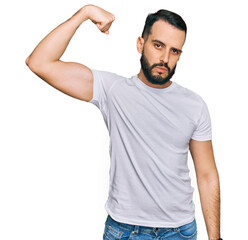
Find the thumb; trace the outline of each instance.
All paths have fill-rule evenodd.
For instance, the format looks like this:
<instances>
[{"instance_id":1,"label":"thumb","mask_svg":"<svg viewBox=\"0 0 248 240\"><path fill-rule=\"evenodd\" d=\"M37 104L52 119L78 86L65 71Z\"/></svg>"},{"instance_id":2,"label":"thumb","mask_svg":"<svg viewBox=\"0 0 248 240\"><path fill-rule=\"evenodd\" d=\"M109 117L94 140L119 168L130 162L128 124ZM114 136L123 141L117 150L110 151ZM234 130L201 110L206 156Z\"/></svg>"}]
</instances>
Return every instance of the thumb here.
<instances>
[{"instance_id":1,"label":"thumb","mask_svg":"<svg viewBox=\"0 0 248 240\"><path fill-rule=\"evenodd\" d=\"M105 30L104 28L106 27L103 28L102 24L100 23L96 23L96 25L100 31L106 34L109 34L109 30Z\"/></svg>"}]
</instances>

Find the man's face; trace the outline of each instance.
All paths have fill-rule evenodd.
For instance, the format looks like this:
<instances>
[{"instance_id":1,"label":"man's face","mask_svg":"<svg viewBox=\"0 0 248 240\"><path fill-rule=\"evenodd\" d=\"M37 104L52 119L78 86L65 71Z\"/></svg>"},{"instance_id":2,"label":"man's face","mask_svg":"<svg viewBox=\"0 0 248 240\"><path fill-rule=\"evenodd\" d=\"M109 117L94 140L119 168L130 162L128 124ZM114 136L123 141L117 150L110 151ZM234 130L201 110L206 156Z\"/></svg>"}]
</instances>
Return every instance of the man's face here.
<instances>
[{"instance_id":1,"label":"man's face","mask_svg":"<svg viewBox=\"0 0 248 240\"><path fill-rule=\"evenodd\" d=\"M155 84L161 85L167 83L173 75L175 71L176 65L180 57L185 39L185 32L181 30L176 28L165 21L159 20L153 24L150 35L148 36L146 40L142 39L140 43L141 48L140 48L142 56L141 57L141 67L145 77L150 83Z\"/></svg>"},{"instance_id":2,"label":"man's face","mask_svg":"<svg viewBox=\"0 0 248 240\"><path fill-rule=\"evenodd\" d=\"M148 61L147 57L145 56L144 51L142 51L142 55L140 60L141 64L141 67L146 78L149 82L153 84L157 84L162 85L168 82L174 74L175 73L176 65L174 66L172 70L168 67L167 63L160 63L156 64L156 63L151 66ZM156 75L152 73L155 67L159 67L166 68L167 74L166 76L162 76L162 74Z\"/></svg>"}]
</instances>

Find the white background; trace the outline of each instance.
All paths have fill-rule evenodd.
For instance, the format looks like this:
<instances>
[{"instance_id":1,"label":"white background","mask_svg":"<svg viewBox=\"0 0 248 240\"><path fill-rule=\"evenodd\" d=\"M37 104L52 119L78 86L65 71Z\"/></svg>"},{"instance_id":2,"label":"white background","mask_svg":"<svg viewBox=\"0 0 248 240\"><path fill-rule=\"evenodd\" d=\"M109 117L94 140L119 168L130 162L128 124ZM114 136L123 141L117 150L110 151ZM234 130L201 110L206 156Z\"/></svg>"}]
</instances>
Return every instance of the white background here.
<instances>
[{"instance_id":1,"label":"white background","mask_svg":"<svg viewBox=\"0 0 248 240\"><path fill-rule=\"evenodd\" d=\"M2 2L0 8L1 40L0 49L1 56L0 95L1 112L0 126L0 240L58 240L101 239L107 214L104 207L108 192L109 150L109 136L100 111L92 104L75 99L64 94L53 88L31 72L25 64L25 60L41 39L53 29L73 15L79 8L89 3L96 4L115 14L116 18L108 36L100 32L92 22L86 21L77 31L61 60L80 62L92 68L114 72L129 77L138 73L140 66L140 56L136 50L136 39L141 34L147 14L163 8L179 13L185 20L188 26L188 34L183 54L178 64L177 71L172 80L200 94L207 103L212 120L213 142L215 157L221 181L221 219L222 237L231 240L244 238L247 224L247 204L248 200L247 189L247 148L248 123L247 106L248 99L247 88L247 21L248 23L246 1L199 1L195 0L151 1L85 1L46 0L40 1L25 0ZM207 235L200 204L192 160L189 153L189 165L191 169L192 184L195 188L194 199L196 207L196 218L198 226L198 240L207 240Z\"/></svg>"}]
</instances>

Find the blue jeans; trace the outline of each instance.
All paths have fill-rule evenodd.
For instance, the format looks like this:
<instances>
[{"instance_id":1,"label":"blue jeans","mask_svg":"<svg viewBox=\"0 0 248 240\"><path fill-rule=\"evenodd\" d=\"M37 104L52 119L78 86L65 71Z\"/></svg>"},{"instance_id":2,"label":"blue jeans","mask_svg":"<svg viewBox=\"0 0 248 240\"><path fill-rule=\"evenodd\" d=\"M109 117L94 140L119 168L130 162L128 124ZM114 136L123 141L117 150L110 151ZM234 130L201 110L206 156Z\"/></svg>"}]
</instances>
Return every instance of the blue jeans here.
<instances>
[{"instance_id":1,"label":"blue jeans","mask_svg":"<svg viewBox=\"0 0 248 240\"><path fill-rule=\"evenodd\" d=\"M103 240L160 240L197 240L197 228L196 221L195 218L192 222L176 228L168 228L158 227L160 228L142 226L134 225L118 222L113 219L108 215L105 223L105 227L103 236Z\"/></svg>"}]
</instances>

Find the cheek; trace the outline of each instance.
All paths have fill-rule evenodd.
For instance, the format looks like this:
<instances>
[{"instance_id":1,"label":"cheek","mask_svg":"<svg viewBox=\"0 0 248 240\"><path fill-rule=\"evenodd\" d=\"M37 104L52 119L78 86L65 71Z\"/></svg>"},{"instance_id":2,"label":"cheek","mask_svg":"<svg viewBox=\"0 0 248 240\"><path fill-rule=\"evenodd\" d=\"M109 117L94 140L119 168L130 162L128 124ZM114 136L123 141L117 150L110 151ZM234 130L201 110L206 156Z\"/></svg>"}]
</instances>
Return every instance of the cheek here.
<instances>
[{"instance_id":1,"label":"cheek","mask_svg":"<svg viewBox=\"0 0 248 240\"><path fill-rule=\"evenodd\" d=\"M179 57L177 56L172 56L170 59L169 64L168 62L168 66L172 69L177 63L179 59Z\"/></svg>"},{"instance_id":2,"label":"cheek","mask_svg":"<svg viewBox=\"0 0 248 240\"><path fill-rule=\"evenodd\" d=\"M159 62L159 56L157 52L152 49L152 46L148 46L144 48L144 52L147 59L150 64L151 64Z\"/></svg>"}]
</instances>

